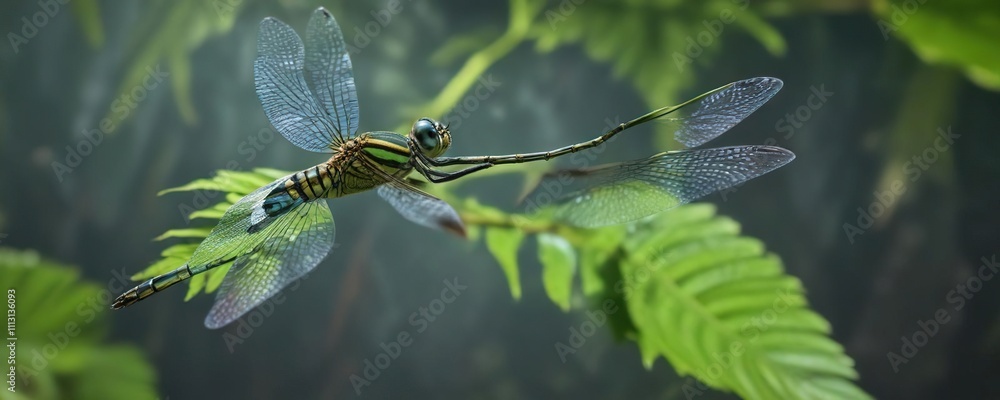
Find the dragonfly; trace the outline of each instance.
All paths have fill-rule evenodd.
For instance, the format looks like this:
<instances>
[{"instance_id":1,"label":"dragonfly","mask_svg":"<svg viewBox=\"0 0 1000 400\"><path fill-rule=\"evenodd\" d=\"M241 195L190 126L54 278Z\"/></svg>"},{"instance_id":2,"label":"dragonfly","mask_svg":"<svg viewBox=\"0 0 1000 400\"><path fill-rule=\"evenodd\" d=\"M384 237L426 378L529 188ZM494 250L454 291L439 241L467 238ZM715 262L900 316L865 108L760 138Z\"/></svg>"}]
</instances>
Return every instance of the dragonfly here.
<instances>
[{"instance_id":1,"label":"dragonfly","mask_svg":"<svg viewBox=\"0 0 1000 400\"><path fill-rule=\"evenodd\" d=\"M465 228L454 207L421 189L422 182L409 177L415 172L431 183L446 182L502 164L548 160L601 145L631 127L664 117L679 124L675 136L686 147L696 147L726 132L774 96L783 84L778 78L756 78L730 83L676 106L664 107L619 125L592 140L544 152L489 156L443 157L452 142L449 127L431 118L419 118L407 134L384 131L358 133L359 109L350 56L338 23L328 11L320 7L310 16L303 41L290 26L274 18L266 18L260 23L254 71L256 92L268 120L283 137L303 150L331 154L327 161L276 180L239 199L225 213L183 266L142 282L115 299L112 309L124 308L187 279L220 266L230 265L204 323L210 330L226 326L315 268L332 250L336 228L327 200L373 190L405 218L418 224L464 236ZM665 152L645 159L568 171L576 179L574 188L561 191L552 202L556 217L570 225L588 227L615 224L639 219L765 174L793 160L793 152L773 146L742 146ZM551 174L541 180L559 178Z\"/></svg>"}]
</instances>

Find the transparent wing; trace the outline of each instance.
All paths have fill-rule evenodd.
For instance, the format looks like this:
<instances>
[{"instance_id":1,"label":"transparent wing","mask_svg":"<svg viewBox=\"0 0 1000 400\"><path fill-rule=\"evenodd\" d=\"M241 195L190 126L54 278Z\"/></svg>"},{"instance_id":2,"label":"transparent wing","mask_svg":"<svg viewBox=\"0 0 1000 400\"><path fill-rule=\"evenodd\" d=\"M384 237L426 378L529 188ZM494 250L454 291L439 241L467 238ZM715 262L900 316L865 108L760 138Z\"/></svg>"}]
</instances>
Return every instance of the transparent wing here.
<instances>
[{"instance_id":1,"label":"transparent wing","mask_svg":"<svg viewBox=\"0 0 1000 400\"><path fill-rule=\"evenodd\" d=\"M310 151L321 152L332 152L338 143L335 128L306 83L303 73L304 55L304 47L298 35L286 24L269 16L260 23L258 41L258 56L254 62L255 84L258 97L271 124L288 140L297 146Z\"/></svg>"},{"instance_id":2,"label":"transparent wing","mask_svg":"<svg viewBox=\"0 0 1000 400\"><path fill-rule=\"evenodd\" d=\"M676 140L688 147L697 147L715 138L729 130L755 111L775 95L784 84L779 78L759 77L734 82L704 94L677 107L677 114L665 120L678 125L675 134Z\"/></svg>"},{"instance_id":3,"label":"transparent wing","mask_svg":"<svg viewBox=\"0 0 1000 400\"><path fill-rule=\"evenodd\" d=\"M372 162L362 157L360 161L365 164L366 169L384 183L377 188L377 193L400 213L404 218L420 225L453 233L466 238L465 227L457 212L447 203L386 172Z\"/></svg>"},{"instance_id":4,"label":"transparent wing","mask_svg":"<svg viewBox=\"0 0 1000 400\"><path fill-rule=\"evenodd\" d=\"M259 230L250 233L251 215L261 207L264 199L272 190L285 182L289 177L285 176L258 189L239 200L225 212L217 225L195 251L189 263L193 272L234 261L224 280L215 304L204 322L208 328L217 328L225 325L264 301L290 282L314 268L326 255L333 246L335 230L333 219L326 202L321 200L305 203L279 216L269 217Z\"/></svg>"},{"instance_id":5,"label":"transparent wing","mask_svg":"<svg viewBox=\"0 0 1000 400\"><path fill-rule=\"evenodd\" d=\"M209 235L199 246L195 251L189 263L195 270L210 265L215 265L226 260L232 260L239 256L247 253L261 244L268 237L266 228L252 234L248 232L251 226L251 216L255 210L259 209L265 197L276 187L283 184L290 176L286 176L278 179L250 193L239 200L225 212Z\"/></svg>"},{"instance_id":6,"label":"transparent wing","mask_svg":"<svg viewBox=\"0 0 1000 400\"><path fill-rule=\"evenodd\" d=\"M341 139L355 137L359 122L359 110L351 62L341 30L332 15L325 9L319 8L313 14L308 24L306 35L305 71L314 91L326 113L333 122Z\"/></svg>"},{"instance_id":7,"label":"transparent wing","mask_svg":"<svg viewBox=\"0 0 1000 400\"><path fill-rule=\"evenodd\" d=\"M326 256L333 246L335 235L335 225L326 201L320 200L303 204L278 217L265 231L269 231L265 241L252 251L237 258L224 279L214 304L205 320L205 325L212 329L225 326L277 293L291 282L301 277L316 267Z\"/></svg>"},{"instance_id":8,"label":"transparent wing","mask_svg":"<svg viewBox=\"0 0 1000 400\"><path fill-rule=\"evenodd\" d=\"M449 204L419 189L394 179L378 187L377 193L392 206L405 218L417 224L454 233L462 237L466 236L464 225L457 213Z\"/></svg>"},{"instance_id":9,"label":"transparent wing","mask_svg":"<svg viewBox=\"0 0 1000 400\"><path fill-rule=\"evenodd\" d=\"M691 201L711 193L731 187L771 171L793 160L794 154L782 148L769 146L740 146L709 149L676 151L658 154L646 159L600 166L589 169L560 171L545 176L526 198L538 202L547 196L553 200L555 218L569 224L582 227L595 227L630 222Z\"/></svg>"}]
</instances>

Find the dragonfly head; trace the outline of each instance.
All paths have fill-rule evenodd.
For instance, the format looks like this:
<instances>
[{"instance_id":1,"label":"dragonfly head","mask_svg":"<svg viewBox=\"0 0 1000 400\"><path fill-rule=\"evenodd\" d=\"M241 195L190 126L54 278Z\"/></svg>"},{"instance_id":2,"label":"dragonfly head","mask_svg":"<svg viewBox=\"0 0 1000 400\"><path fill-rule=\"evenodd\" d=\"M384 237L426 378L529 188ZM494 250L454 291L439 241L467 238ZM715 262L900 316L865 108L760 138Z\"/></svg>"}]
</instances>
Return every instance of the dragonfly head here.
<instances>
[{"instance_id":1,"label":"dragonfly head","mask_svg":"<svg viewBox=\"0 0 1000 400\"><path fill-rule=\"evenodd\" d=\"M409 134L409 138L416 146L416 148L427 156L431 158L442 156L451 144L451 136L448 127L430 118L421 118L415 122Z\"/></svg>"}]
</instances>

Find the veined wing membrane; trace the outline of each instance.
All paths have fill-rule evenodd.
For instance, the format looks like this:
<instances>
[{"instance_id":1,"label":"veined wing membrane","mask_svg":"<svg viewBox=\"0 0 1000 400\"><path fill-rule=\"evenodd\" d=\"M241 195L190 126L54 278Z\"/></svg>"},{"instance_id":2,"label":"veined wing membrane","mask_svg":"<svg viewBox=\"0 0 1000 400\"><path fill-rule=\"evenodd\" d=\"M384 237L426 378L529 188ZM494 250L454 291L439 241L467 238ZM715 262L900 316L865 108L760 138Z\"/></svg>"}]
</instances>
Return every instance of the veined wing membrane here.
<instances>
[{"instance_id":1,"label":"veined wing membrane","mask_svg":"<svg viewBox=\"0 0 1000 400\"><path fill-rule=\"evenodd\" d=\"M256 92L268 119L278 132L295 145L307 150L317 152L332 152L336 144L335 129L311 91L304 78L303 69L305 56L302 42L297 34L286 24L269 16L260 23L258 45L258 56L254 63Z\"/></svg>"},{"instance_id":2,"label":"veined wing membrane","mask_svg":"<svg viewBox=\"0 0 1000 400\"><path fill-rule=\"evenodd\" d=\"M264 230L268 236L263 243L252 251L237 258L224 279L216 300L204 322L207 327L213 329L225 326L277 293L291 282L301 277L316 267L326 256L333 246L335 235L335 226L327 203L323 199L299 205L281 216Z\"/></svg>"},{"instance_id":3,"label":"veined wing membrane","mask_svg":"<svg viewBox=\"0 0 1000 400\"><path fill-rule=\"evenodd\" d=\"M794 154L782 148L770 146L739 146L708 149L675 151L658 154L646 159L606 165L588 169L559 171L546 175L526 198L539 200L545 193L553 198L555 219L580 227L596 227L633 221L691 201L711 193L731 187L774 170L794 159Z\"/></svg>"},{"instance_id":4,"label":"veined wing membrane","mask_svg":"<svg viewBox=\"0 0 1000 400\"><path fill-rule=\"evenodd\" d=\"M783 87L781 79L765 77L758 77L731 83L690 100L669 111L673 115L663 120L669 123L676 124L675 139L689 148L699 146L721 135L736 125L768 101Z\"/></svg>"},{"instance_id":5,"label":"veined wing membrane","mask_svg":"<svg viewBox=\"0 0 1000 400\"><path fill-rule=\"evenodd\" d=\"M306 36L305 72L320 103L337 129L339 139L343 140L355 136L359 122L358 103L352 69L352 65L342 33L337 23L331 14L323 8L319 8L313 14L308 24Z\"/></svg>"},{"instance_id":6,"label":"veined wing membrane","mask_svg":"<svg viewBox=\"0 0 1000 400\"><path fill-rule=\"evenodd\" d=\"M410 221L420 225L453 233L466 238L466 233L464 225L457 213L448 203L413 186L387 173L364 158L360 159L366 164L367 169L371 171L385 182L377 188L377 193L405 218Z\"/></svg>"},{"instance_id":7,"label":"veined wing membrane","mask_svg":"<svg viewBox=\"0 0 1000 400\"><path fill-rule=\"evenodd\" d=\"M457 213L449 204L419 189L394 179L378 187L377 191L380 196L391 205L405 218L417 224L435 229L443 230L457 234L464 238L466 234L464 225Z\"/></svg>"},{"instance_id":8,"label":"veined wing membrane","mask_svg":"<svg viewBox=\"0 0 1000 400\"><path fill-rule=\"evenodd\" d=\"M204 322L206 326L213 329L226 325L276 293L290 282L311 270L324 258L333 246L335 231L332 215L325 201L317 200L303 204L283 214L269 218L264 227L252 233L248 232L253 212L261 207L263 200L274 188L284 184L288 177L282 177L242 198L227 210L218 224L196 250L189 262L192 273L202 272L208 268L234 261L224 280L215 304Z\"/></svg>"}]
</instances>

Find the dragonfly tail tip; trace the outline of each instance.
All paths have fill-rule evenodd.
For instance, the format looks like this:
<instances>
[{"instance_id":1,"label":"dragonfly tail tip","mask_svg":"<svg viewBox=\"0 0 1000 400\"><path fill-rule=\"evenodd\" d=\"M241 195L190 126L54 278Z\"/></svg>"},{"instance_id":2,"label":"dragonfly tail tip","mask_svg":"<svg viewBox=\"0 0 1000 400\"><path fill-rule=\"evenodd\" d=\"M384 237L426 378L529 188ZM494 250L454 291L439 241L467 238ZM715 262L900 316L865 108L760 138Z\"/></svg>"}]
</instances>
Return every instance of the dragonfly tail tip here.
<instances>
[{"instance_id":1,"label":"dragonfly tail tip","mask_svg":"<svg viewBox=\"0 0 1000 400\"><path fill-rule=\"evenodd\" d=\"M135 288L134 288L117 297L111 305L111 309L120 309L128 306L138 301L139 297Z\"/></svg>"}]
</instances>

